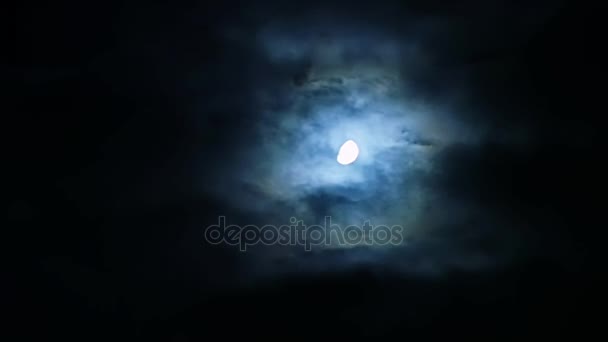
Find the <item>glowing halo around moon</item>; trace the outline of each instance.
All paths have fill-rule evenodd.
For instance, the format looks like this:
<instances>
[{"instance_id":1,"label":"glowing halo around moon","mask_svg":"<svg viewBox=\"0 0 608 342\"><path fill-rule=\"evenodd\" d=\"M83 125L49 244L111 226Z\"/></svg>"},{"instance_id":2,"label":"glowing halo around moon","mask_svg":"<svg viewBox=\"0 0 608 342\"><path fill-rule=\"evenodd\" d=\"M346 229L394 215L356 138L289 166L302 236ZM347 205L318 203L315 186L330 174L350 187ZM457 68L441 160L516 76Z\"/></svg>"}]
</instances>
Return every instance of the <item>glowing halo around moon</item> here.
<instances>
[{"instance_id":1,"label":"glowing halo around moon","mask_svg":"<svg viewBox=\"0 0 608 342\"><path fill-rule=\"evenodd\" d=\"M337 158L337 161L339 164L346 165L352 164L358 157L359 153L359 149L356 143L352 140L348 140L340 147Z\"/></svg>"}]
</instances>

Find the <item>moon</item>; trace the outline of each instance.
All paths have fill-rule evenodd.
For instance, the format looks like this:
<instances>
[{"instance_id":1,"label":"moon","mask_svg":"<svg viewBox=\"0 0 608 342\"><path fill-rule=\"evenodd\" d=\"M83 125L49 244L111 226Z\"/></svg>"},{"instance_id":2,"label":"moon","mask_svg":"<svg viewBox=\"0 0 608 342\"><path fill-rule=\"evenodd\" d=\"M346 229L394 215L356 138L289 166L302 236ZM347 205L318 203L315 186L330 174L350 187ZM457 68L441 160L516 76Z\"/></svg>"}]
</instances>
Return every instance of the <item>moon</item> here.
<instances>
[{"instance_id":1,"label":"moon","mask_svg":"<svg viewBox=\"0 0 608 342\"><path fill-rule=\"evenodd\" d=\"M337 157L337 163L344 165L348 165L354 162L358 157L359 153L359 149L355 141L351 140L347 140L340 148Z\"/></svg>"}]
</instances>

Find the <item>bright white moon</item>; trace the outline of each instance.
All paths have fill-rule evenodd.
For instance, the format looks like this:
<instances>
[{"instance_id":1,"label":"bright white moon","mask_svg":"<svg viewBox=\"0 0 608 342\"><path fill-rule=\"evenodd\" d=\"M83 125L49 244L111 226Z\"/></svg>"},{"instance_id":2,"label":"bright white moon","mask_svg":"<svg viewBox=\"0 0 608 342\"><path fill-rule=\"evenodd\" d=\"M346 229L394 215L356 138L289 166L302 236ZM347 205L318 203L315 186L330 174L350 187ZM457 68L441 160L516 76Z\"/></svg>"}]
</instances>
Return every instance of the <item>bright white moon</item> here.
<instances>
[{"instance_id":1,"label":"bright white moon","mask_svg":"<svg viewBox=\"0 0 608 342\"><path fill-rule=\"evenodd\" d=\"M357 158L359 154L359 149L356 143L352 140L347 140L341 147L338 154L337 158L337 162L343 165L347 165L353 163Z\"/></svg>"}]
</instances>

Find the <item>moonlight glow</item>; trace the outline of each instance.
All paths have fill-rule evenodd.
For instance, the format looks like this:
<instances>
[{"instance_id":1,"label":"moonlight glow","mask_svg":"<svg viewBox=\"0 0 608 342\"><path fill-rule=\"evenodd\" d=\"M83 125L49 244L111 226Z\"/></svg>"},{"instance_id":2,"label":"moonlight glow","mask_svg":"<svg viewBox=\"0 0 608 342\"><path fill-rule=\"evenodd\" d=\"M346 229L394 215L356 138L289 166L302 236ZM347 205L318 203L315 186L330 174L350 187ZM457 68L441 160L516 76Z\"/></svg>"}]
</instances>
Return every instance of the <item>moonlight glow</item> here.
<instances>
[{"instance_id":1,"label":"moonlight glow","mask_svg":"<svg viewBox=\"0 0 608 342\"><path fill-rule=\"evenodd\" d=\"M337 158L337 162L343 165L347 165L353 163L357 158L359 154L359 150L357 144L352 140L347 140L341 147L338 154Z\"/></svg>"}]
</instances>

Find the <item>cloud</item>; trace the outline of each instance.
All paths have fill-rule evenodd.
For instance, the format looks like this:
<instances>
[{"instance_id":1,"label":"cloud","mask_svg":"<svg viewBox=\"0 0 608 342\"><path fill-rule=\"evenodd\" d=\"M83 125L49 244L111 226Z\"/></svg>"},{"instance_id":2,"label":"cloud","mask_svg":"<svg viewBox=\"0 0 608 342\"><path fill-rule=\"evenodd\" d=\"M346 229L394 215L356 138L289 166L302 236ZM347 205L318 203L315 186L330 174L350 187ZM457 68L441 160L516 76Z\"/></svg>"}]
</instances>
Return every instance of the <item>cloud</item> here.
<instances>
[{"instance_id":1,"label":"cloud","mask_svg":"<svg viewBox=\"0 0 608 342\"><path fill-rule=\"evenodd\" d=\"M485 147L496 143L511 147L526 140L530 132L513 125L506 131L497 131L495 124L504 113L478 104L472 76L475 69L469 66L457 72L447 70L436 56L450 47L435 47L437 32L444 32L455 23L442 24L427 18L409 23L410 31L406 34L395 27L389 29L363 25L352 25L352 21L336 22L303 16L304 20L291 22L274 21L259 26L254 35L232 30L231 41L249 56L238 69L244 71L239 87L248 88L246 108L239 109L248 125L232 132L229 121L224 127L234 140L223 162L206 171L207 191L231 206L249 214L253 224L286 224L293 215L310 224L320 223L326 214L343 227L369 220L374 224L401 225L406 228L407 241L403 246L382 252L357 249L352 251L353 261L367 253L377 262L389 264L399 269L431 269L488 267L524 255L526 223L494 203L511 200L497 193L495 202L478 196L484 183L493 184L492 179L480 178L492 169L476 162ZM358 160L350 166L339 165L335 160L339 147L349 139L356 140L361 152ZM289 260L310 260L288 257L293 251L278 256ZM441 88L426 87L442 80ZM276 257L276 251L260 253Z\"/></svg>"}]
</instances>

